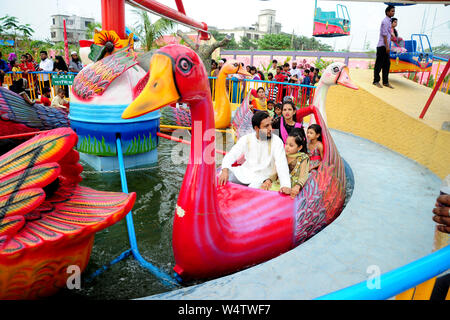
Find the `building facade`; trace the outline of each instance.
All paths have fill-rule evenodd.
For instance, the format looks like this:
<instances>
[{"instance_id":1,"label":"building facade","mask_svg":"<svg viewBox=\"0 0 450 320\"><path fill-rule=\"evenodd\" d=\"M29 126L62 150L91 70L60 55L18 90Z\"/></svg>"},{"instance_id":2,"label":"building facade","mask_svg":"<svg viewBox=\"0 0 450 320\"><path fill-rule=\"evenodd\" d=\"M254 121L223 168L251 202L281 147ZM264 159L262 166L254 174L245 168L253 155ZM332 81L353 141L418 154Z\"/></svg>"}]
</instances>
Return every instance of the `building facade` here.
<instances>
[{"instance_id":1,"label":"building facade","mask_svg":"<svg viewBox=\"0 0 450 320\"><path fill-rule=\"evenodd\" d=\"M74 15L70 16L57 14L59 15L52 15L52 23L50 28L51 36L50 38L52 42L57 42L64 41L64 20L66 20L66 27L68 42L73 44L78 43L79 40L87 39L86 37L86 33L89 23L95 23L95 20L92 18L87 18Z\"/></svg>"},{"instance_id":2,"label":"building facade","mask_svg":"<svg viewBox=\"0 0 450 320\"><path fill-rule=\"evenodd\" d=\"M231 29L218 29L213 27L209 27L209 29L214 29L221 33L225 34L229 34L234 38L236 42L240 42L243 37L245 37L253 41L257 41L261 38L266 34L277 34L281 33L281 23L275 22L276 14L276 10L268 9L264 9L266 10L261 10L258 16L258 21L250 27L239 27Z\"/></svg>"}]
</instances>

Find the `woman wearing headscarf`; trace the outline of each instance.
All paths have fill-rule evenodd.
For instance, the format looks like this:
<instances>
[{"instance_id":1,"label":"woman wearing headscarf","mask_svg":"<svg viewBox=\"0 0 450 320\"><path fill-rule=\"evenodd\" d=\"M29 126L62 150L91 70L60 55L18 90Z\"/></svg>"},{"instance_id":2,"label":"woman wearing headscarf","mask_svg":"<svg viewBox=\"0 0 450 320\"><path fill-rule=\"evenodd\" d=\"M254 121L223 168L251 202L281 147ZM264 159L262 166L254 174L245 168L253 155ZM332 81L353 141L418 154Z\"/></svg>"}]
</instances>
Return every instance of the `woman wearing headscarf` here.
<instances>
[{"instance_id":1,"label":"woman wearing headscarf","mask_svg":"<svg viewBox=\"0 0 450 320\"><path fill-rule=\"evenodd\" d=\"M58 74L62 73L67 73L69 70L67 65L62 56L58 55L56 56L55 57L54 63L54 67L53 71L58 72ZM57 87L61 87L64 89L66 97L70 96L69 95L69 93L68 86L54 86ZM55 89L55 92L57 92L57 89Z\"/></svg>"}]
</instances>

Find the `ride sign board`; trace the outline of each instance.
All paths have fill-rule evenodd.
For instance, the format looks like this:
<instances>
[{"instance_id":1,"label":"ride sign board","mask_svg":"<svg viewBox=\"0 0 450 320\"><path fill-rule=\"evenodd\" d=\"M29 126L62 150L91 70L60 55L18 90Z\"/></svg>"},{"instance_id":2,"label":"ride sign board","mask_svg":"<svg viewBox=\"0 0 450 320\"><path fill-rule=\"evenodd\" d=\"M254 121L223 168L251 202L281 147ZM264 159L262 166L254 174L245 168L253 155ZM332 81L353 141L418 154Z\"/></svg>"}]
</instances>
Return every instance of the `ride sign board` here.
<instances>
[{"instance_id":1,"label":"ride sign board","mask_svg":"<svg viewBox=\"0 0 450 320\"><path fill-rule=\"evenodd\" d=\"M71 74L61 74L57 75L57 74L52 76L52 84L55 85L72 85L75 77L75 75Z\"/></svg>"}]
</instances>

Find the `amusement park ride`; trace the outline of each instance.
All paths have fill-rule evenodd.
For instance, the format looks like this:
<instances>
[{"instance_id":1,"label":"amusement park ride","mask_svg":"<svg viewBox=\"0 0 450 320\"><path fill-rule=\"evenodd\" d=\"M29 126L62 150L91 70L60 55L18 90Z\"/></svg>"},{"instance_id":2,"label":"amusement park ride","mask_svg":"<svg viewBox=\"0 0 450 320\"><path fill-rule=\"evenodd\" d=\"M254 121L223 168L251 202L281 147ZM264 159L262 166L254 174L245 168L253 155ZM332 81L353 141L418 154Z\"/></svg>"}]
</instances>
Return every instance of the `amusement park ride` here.
<instances>
[{"instance_id":1,"label":"amusement park ride","mask_svg":"<svg viewBox=\"0 0 450 320\"><path fill-rule=\"evenodd\" d=\"M319 7L317 7L317 0L315 2L313 36L318 37L334 37L345 36L350 35L351 22L349 14L346 5L337 4L336 11L324 11Z\"/></svg>"},{"instance_id":2,"label":"amusement park ride","mask_svg":"<svg viewBox=\"0 0 450 320\"><path fill-rule=\"evenodd\" d=\"M134 38L132 34L127 36L125 25L125 3L165 17L197 30L201 40L209 39L208 26L188 17L181 0L175 0L178 11L152 0L102 0L102 31L97 33L91 45L91 63L78 74L72 87L69 119L71 128L54 129L31 139L0 157L0 298L37 298L50 295L65 285L66 268L75 263L84 270L89 260L95 233L126 217L130 247L109 265L131 256L169 287L175 288L184 280L212 278L232 273L273 258L303 243L335 220L343 210L346 182L345 165L328 130L324 110L325 89L318 99L323 107L313 104L296 112L299 117L310 116L322 127L324 151L323 161L318 170L313 172L297 197L293 200L276 192L249 188L231 183L218 187L216 164L205 158L215 152L214 145L204 139L207 130L216 128L214 109L207 74L201 60L193 50L181 45L166 46L153 53L149 60L142 60L133 48ZM190 158L176 204L174 202L173 247L175 261L174 276L168 275L144 259L138 249L131 210L137 195L128 192L125 169L126 155L130 166L156 161L160 120L159 109L179 102L189 103L191 122L201 123L200 129L192 129L192 144ZM122 193L102 192L78 186L82 169L75 146L90 162L117 162L122 182ZM316 0L315 35L328 37L348 35L350 31L350 19L345 6L337 6L346 15L335 15L319 10ZM320 85L325 86L339 84L355 89L348 75L348 67L335 62L325 70ZM432 52L426 54L421 35L415 36L408 45L412 53L418 52L417 43L422 47L419 55L411 54L410 59L427 68ZM6 121L12 108L4 105L0 102L0 120ZM253 206L259 201L271 204L259 209ZM13 96L8 98L15 107L20 97ZM395 56L397 63L403 57ZM104 272L105 267L93 275Z\"/></svg>"}]
</instances>

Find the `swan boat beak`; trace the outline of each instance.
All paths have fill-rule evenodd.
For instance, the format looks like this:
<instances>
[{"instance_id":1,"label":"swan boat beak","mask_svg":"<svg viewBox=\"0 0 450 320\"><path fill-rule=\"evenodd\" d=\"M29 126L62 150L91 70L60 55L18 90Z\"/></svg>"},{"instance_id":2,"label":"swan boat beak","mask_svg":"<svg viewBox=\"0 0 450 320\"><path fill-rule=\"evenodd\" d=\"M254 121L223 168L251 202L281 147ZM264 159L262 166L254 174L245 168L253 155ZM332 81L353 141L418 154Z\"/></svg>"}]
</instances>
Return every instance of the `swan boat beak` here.
<instances>
[{"instance_id":1,"label":"swan boat beak","mask_svg":"<svg viewBox=\"0 0 450 320\"><path fill-rule=\"evenodd\" d=\"M351 81L351 79L349 75L349 70L347 66L345 66L342 70L338 78L337 83L338 84L339 84L352 89L356 90L360 89Z\"/></svg>"},{"instance_id":2,"label":"swan boat beak","mask_svg":"<svg viewBox=\"0 0 450 320\"><path fill-rule=\"evenodd\" d=\"M246 71L242 66L243 65L239 65L239 69L237 71L238 74L245 76L251 76L251 74Z\"/></svg>"},{"instance_id":3,"label":"swan boat beak","mask_svg":"<svg viewBox=\"0 0 450 320\"><path fill-rule=\"evenodd\" d=\"M176 102L180 99L180 95L176 86L173 70L173 63L171 57L161 54L154 54L150 63L150 74L149 79L145 87L137 98L123 111L122 116L123 119L128 119L135 118L163 107Z\"/></svg>"}]
</instances>

